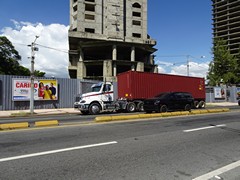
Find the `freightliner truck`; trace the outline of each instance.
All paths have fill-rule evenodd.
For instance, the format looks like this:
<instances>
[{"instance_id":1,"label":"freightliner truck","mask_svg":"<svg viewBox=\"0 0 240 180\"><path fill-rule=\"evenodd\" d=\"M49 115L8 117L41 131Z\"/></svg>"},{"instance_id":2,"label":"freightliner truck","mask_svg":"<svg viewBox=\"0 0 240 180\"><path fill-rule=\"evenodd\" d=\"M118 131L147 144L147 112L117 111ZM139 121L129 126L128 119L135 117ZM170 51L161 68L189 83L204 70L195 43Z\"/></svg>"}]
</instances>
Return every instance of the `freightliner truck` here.
<instances>
[{"instance_id":1,"label":"freightliner truck","mask_svg":"<svg viewBox=\"0 0 240 180\"><path fill-rule=\"evenodd\" d=\"M126 112L144 111L143 107L143 103L144 99L150 98L162 92L170 92L172 91L187 92L191 93L194 98L194 108L201 108L205 107L205 83L204 78L186 76L163 74L142 72L132 71L126 71L128 72L121 73L117 75L117 82L102 82L95 84L91 87L91 92L85 93L77 96L74 104L74 108L80 110L82 114L98 114L105 111Z\"/></svg>"}]
</instances>

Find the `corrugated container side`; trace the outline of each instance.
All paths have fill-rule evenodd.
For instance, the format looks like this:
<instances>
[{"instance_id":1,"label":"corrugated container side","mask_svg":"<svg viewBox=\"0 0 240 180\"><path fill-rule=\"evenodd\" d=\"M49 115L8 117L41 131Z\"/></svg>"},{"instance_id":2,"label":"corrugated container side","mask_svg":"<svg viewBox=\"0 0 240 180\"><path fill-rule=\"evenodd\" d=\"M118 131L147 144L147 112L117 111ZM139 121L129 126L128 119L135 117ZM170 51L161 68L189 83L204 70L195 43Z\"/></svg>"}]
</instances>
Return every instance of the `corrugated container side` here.
<instances>
[{"instance_id":1,"label":"corrugated container side","mask_svg":"<svg viewBox=\"0 0 240 180\"><path fill-rule=\"evenodd\" d=\"M204 78L191 77L185 76L174 75L162 74L151 73L131 71L127 71L118 75L118 98L139 99L144 99L152 97L162 92L177 91L191 92L194 98L205 98L205 89Z\"/></svg>"}]
</instances>

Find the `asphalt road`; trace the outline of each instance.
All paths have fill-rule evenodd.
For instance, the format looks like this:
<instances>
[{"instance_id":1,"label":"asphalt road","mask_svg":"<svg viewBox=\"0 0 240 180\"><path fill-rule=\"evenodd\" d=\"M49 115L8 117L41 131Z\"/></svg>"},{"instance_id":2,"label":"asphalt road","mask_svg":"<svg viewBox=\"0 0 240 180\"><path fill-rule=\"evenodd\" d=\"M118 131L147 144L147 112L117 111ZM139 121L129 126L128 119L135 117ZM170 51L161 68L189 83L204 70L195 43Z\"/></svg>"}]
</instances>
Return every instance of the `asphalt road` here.
<instances>
[{"instance_id":1,"label":"asphalt road","mask_svg":"<svg viewBox=\"0 0 240 180\"><path fill-rule=\"evenodd\" d=\"M160 119L125 122L106 123L100 124L62 126L49 128L42 128L38 129L30 128L26 130L8 131L0 131L0 179L8 180L17 179L52 179L109 180L119 180L123 179L130 180L172 180L176 179L185 180L191 179L200 180L204 180L208 178L215 179L221 178L228 179L240 179L240 127L239 112L232 112L228 113L212 114L196 116L179 117Z\"/></svg>"}]
</instances>

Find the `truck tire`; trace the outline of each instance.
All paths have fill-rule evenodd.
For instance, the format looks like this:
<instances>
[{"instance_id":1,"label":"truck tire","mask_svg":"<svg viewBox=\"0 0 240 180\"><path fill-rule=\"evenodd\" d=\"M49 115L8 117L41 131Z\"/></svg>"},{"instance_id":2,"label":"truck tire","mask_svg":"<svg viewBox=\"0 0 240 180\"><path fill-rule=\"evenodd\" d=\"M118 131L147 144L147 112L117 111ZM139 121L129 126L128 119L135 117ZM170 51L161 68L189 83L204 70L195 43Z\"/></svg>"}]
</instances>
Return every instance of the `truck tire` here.
<instances>
[{"instance_id":1,"label":"truck tire","mask_svg":"<svg viewBox=\"0 0 240 180\"><path fill-rule=\"evenodd\" d=\"M135 112L136 108L136 107L135 103L131 102L130 101L127 105L127 109L126 107L127 112Z\"/></svg>"},{"instance_id":2,"label":"truck tire","mask_svg":"<svg viewBox=\"0 0 240 180\"><path fill-rule=\"evenodd\" d=\"M185 111L189 111L190 113L191 109L191 105L190 104L186 104L184 109Z\"/></svg>"},{"instance_id":3,"label":"truck tire","mask_svg":"<svg viewBox=\"0 0 240 180\"><path fill-rule=\"evenodd\" d=\"M198 109L199 107L199 102L198 101L194 101L194 108Z\"/></svg>"},{"instance_id":4,"label":"truck tire","mask_svg":"<svg viewBox=\"0 0 240 180\"><path fill-rule=\"evenodd\" d=\"M200 101L199 104L199 108L205 108L205 104L206 106L205 101Z\"/></svg>"},{"instance_id":5,"label":"truck tire","mask_svg":"<svg viewBox=\"0 0 240 180\"><path fill-rule=\"evenodd\" d=\"M89 111L82 111L80 112L84 115L88 115L89 113Z\"/></svg>"},{"instance_id":6,"label":"truck tire","mask_svg":"<svg viewBox=\"0 0 240 180\"><path fill-rule=\"evenodd\" d=\"M90 114L95 115L95 114L99 114L101 110L101 108L99 104L97 103L92 103L91 105L90 103L89 110Z\"/></svg>"},{"instance_id":7,"label":"truck tire","mask_svg":"<svg viewBox=\"0 0 240 180\"><path fill-rule=\"evenodd\" d=\"M168 111L168 109L166 105L161 105L159 109L160 114L161 113L164 113Z\"/></svg>"},{"instance_id":8,"label":"truck tire","mask_svg":"<svg viewBox=\"0 0 240 180\"><path fill-rule=\"evenodd\" d=\"M139 102L137 105L137 111L142 112L144 112L143 102Z\"/></svg>"}]
</instances>

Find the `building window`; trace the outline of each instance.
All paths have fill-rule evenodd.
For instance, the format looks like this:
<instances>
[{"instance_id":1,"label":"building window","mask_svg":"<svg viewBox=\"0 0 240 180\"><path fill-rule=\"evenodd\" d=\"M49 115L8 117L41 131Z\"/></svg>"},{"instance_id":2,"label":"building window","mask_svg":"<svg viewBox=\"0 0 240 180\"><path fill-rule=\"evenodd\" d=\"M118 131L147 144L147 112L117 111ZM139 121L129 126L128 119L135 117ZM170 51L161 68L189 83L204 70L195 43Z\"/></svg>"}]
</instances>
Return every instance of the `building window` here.
<instances>
[{"instance_id":1,"label":"building window","mask_svg":"<svg viewBox=\"0 0 240 180\"><path fill-rule=\"evenodd\" d=\"M84 0L87 2L95 2L95 0Z\"/></svg>"},{"instance_id":2,"label":"building window","mask_svg":"<svg viewBox=\"0 0 240 180\"><path fill-rule=\"evenodd\" d=\"M95 5L89 4L85 4L85 11L88 11L95 12Z\"/></svg>"},{"instance_id":3,"label":"building window","mask_svg":"<svg viewBox=\"0 0 240 180\"><path fill-rule=\"evenodd\" d=\"M137 8L141 8L141 5L138 3L134 3L132 6L132 7Z\"/></svg>"},{"instance_id":4,"label":"building window","mask_svg":"<svg viewBox=\"0 0 240 180\"><path fill-rule=\"evenodd\" d=\"M85 15L85 19L88 20L95 20L95 16L94 15L86 14Z\"/></svg>"},{"instance_id":5,"label":"building window","mask_svg":"<svg viewBox=\"0 0 240 180\"><path fill-rule=\"evenodd\" d=\"M78 8L77 4L76 6L73 7L73 11L76 12Z\"/></svg>"},{"instance_id":6,"label":"building window","mask_svg":"<svg viewBox=\"0 0 240 180\"><path fill-rule=\"evenodd\" d=\"M134 12L133 11L132 16L137 17L141 17L141 13L139 12Z\"/></svg>"},{"instance_id":7,"label":"building window","mask_svg":"<svg viewBox=\"0 0 240 180\"><path fill-rule=\"evenodd\" d=\"M132 23L132 25L141 26L141 21L133 20Z\"/></svg>"},{"instance_id":8,"label":"building window","mask_svg":"<svg viewBox=\"0 0 240 180\"><path fill-rule=\"evenodd\" d=\"M75 3L79 0L73 0L73 3Z\"/></svg>"},{"instance_id":9,"label":"building window","mask_svg":"<svg viewBox=\"0 0 240 180\"><path fill-rule=\"evenodd\" d=\"M95 33L95 29L89 28L85 28L85 32L91 33Z\"/></svg>"},{"instance_id":10,"label":"building window","mask_svg":"<svg viewBox=\"0 0 240 180\"><path fill-rule=\"evenodd\" d=\"M136 38L141 38L141 34L137 33L132 33L132 36Z\"/></svg>"}]
</instances>

